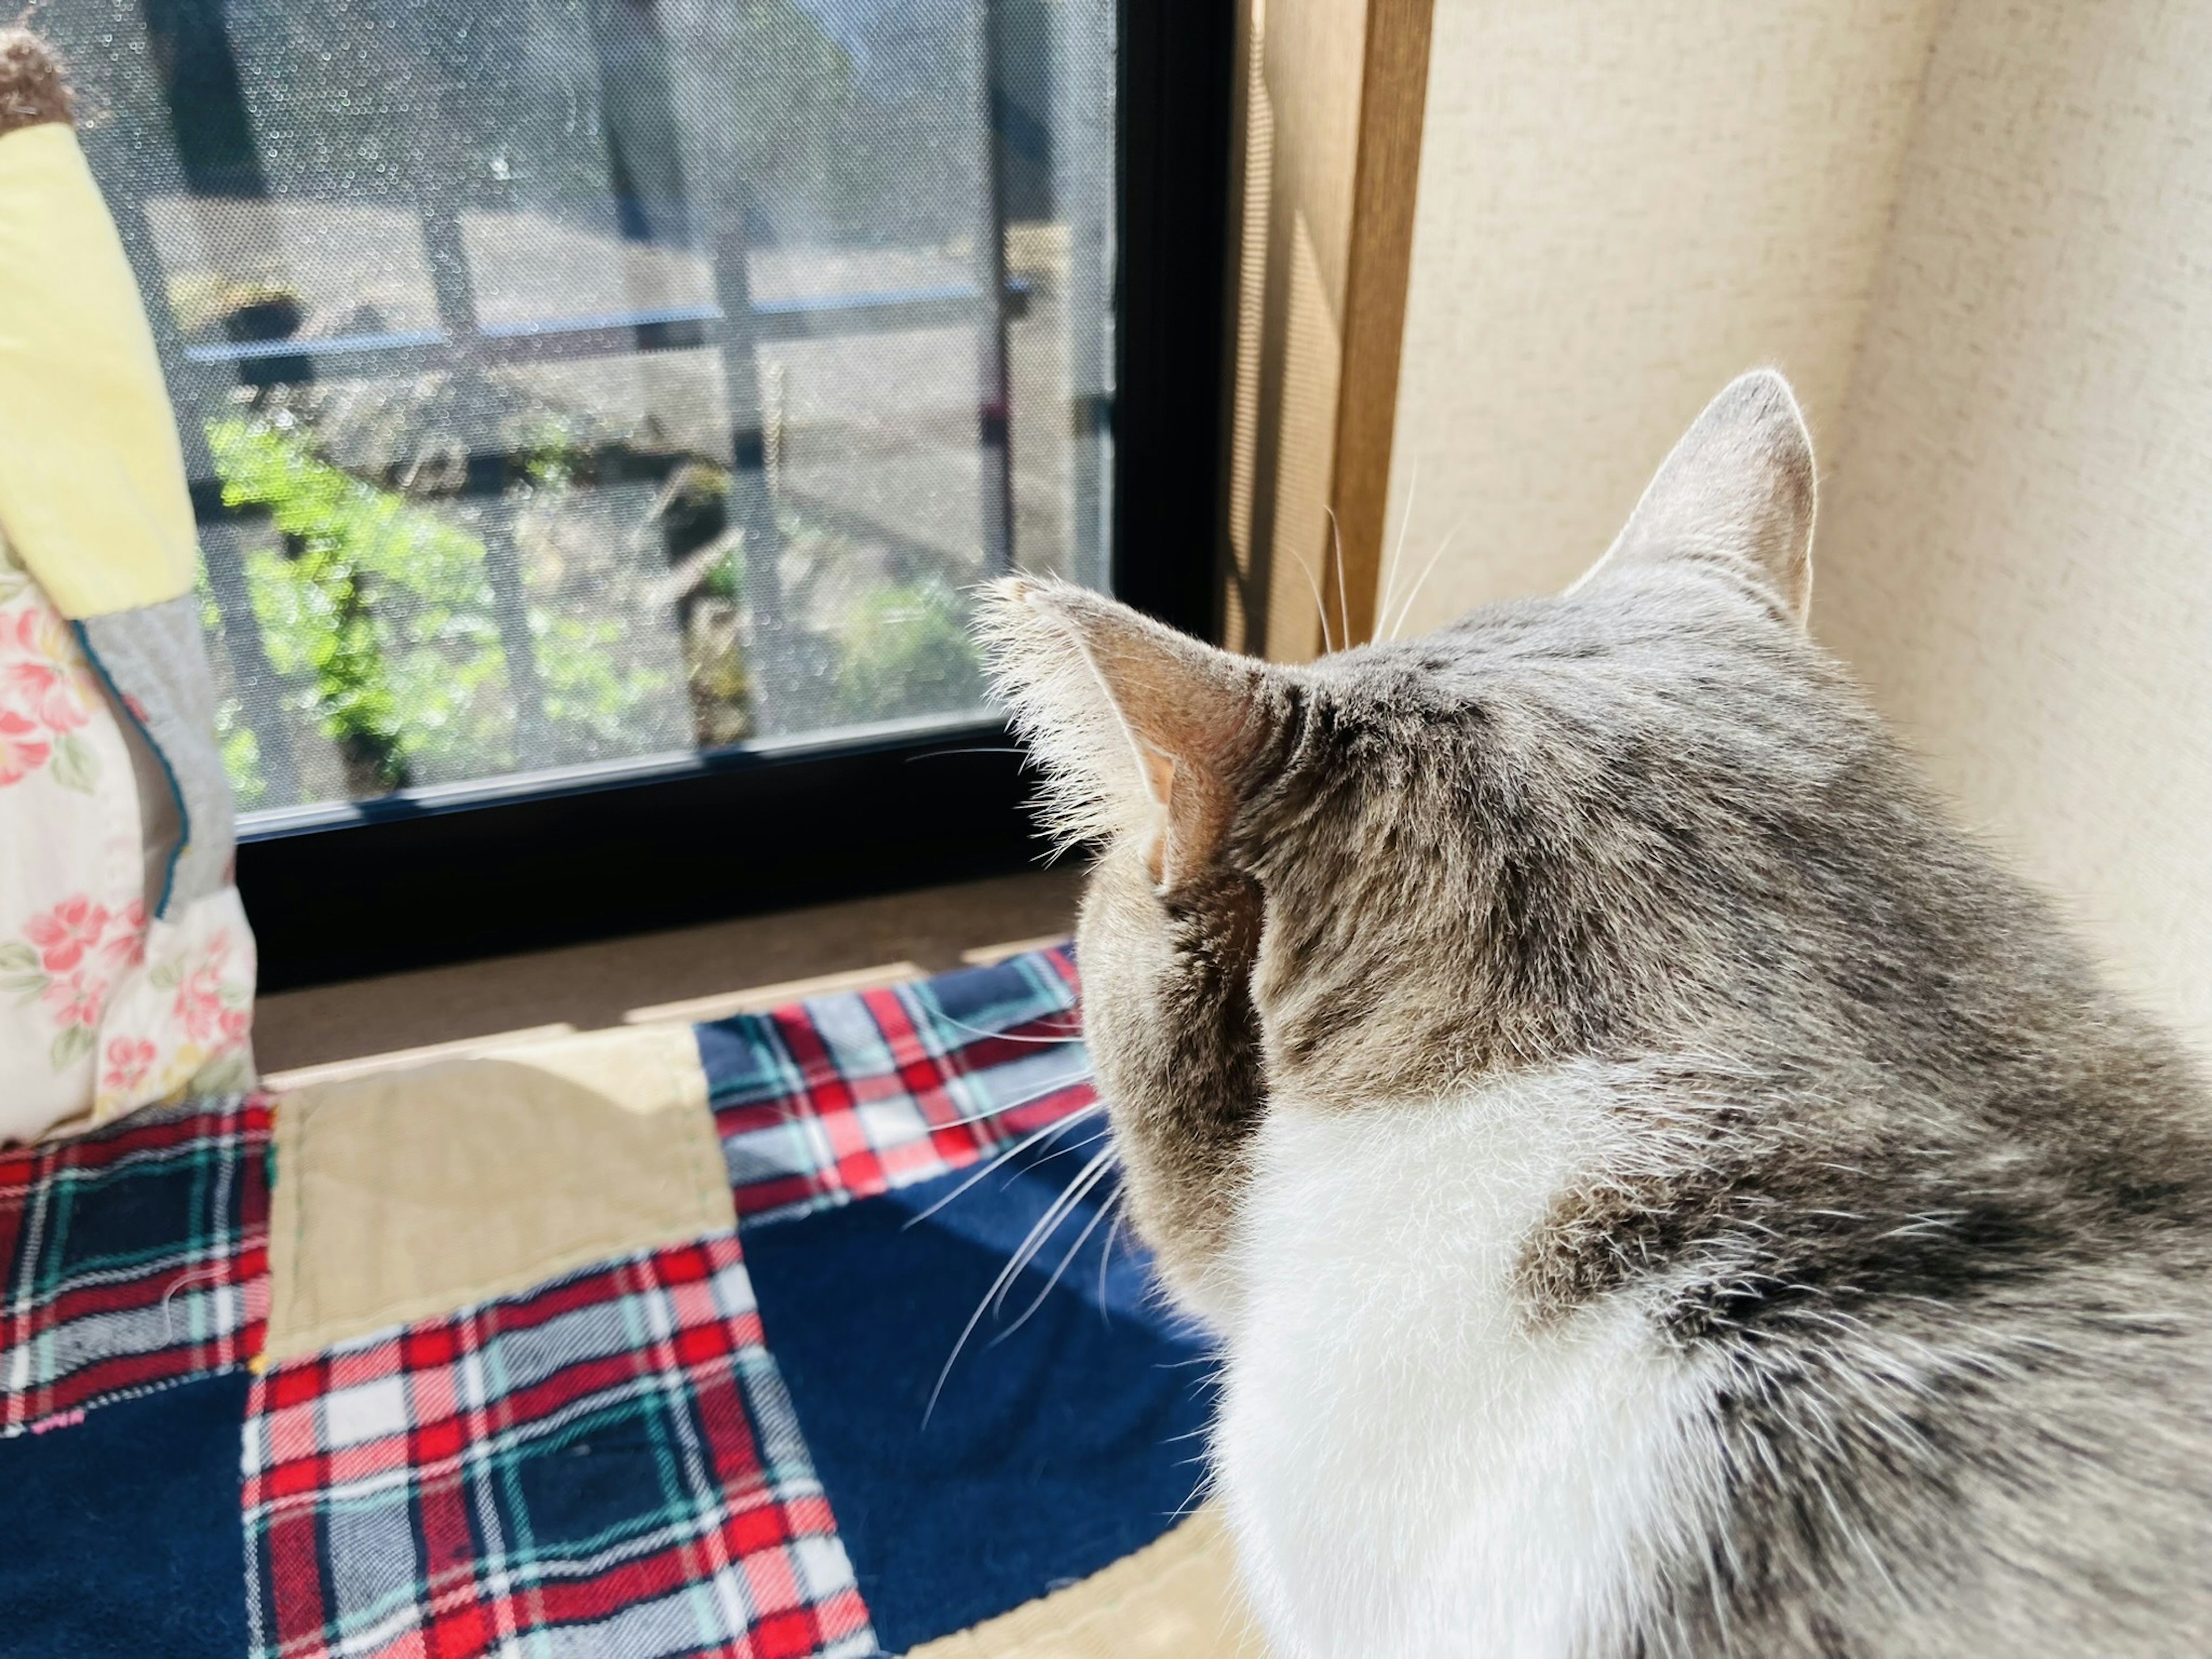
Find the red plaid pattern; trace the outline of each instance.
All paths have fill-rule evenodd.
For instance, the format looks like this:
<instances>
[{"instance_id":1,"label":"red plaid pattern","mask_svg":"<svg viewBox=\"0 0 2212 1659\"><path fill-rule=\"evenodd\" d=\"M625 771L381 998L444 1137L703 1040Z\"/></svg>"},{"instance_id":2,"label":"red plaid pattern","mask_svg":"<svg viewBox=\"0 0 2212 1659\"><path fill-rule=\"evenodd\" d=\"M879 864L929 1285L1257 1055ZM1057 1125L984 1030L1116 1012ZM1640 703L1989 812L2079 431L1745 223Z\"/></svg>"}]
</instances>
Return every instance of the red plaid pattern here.
<instances>
[{"instance_id":1,"label":"red plaid pattern","mask_svg":"<svg viewBox=\"0 0 2212 1659\"><path fill-rule=\"evenodd\" d=\"M700 1045L740 1218L745 1224L799 1214L935 1177L964 1167L1021 1136L1036 1133L1097 1104L1081 1037L1078 981L1071 953L1063 947L908 984L826 996L762 1015L744 1015L697 1028Z\"/></svg>"},{"instance_id":2,"label":"red plaid pattern","mask_svg":"<svg viewBox=\"0 0 2212 1659\"><path fill-rule=\"evenodd\" d=\"M87 1407L244 1363L260 1351L268 1307L266 1267L270 1104L263 1096L202 1101L187 1109L148 1113L90 1135L0 1153L0 1437L14 1434Z\"/></svg>"},{"instance_id":3,"label":"red plaid pattern","mask_svg":"<svg viewBox=\"0 0 2212 1659\"><path fill-rule=\"evenodd\" d=\"M490 1653L650 1659L698 1655L793 1659L875 1653L866 1613L763 1334L736 1237L726 1236L627 1257L462 1313L387 1332L275 1367L252 1391L244 1452L249 1616L257 1659L459 1659Z\"/></svg>"}]
</instances>

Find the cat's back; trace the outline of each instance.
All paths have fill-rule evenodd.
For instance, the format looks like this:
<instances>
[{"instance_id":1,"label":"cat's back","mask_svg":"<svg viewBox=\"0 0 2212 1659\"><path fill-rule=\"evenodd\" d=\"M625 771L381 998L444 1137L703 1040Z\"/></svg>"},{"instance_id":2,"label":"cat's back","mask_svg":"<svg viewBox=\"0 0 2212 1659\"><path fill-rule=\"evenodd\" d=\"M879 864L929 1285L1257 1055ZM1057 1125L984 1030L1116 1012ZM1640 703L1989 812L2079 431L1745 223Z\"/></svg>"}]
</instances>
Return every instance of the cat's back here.
<instances>
[{"instance_id":1,"label":"cat's back","mask_svg":"<svg viewBox=\"0 0 2212 1659\"><path fill-rule=\"evenodd\" d=\"M2212 1650L2212 1146L2195 1068L2169 1038L2094 1000L2073 1027L1976 1086L1846 1065L1819 1081L1846 1127L1778 1135L1672 1064L1569 1063L1499 1078L1444 1099L1352 1110L1278 1102L1261 1134L1238 1249L1243 1287L1215 1452L1255 1594L1286 1653L1482 1654L2178 1655Z\"/></svg>"},{"instance_id":2,"label":"cat's back","mask_svg":"<svg viewBox=\"0 0 2212 1659\"><path fill-rule=\"evenodd\" d=\"M2027 898L2011 925L1990 928L1985 986L1947 1005L1958 1028L1919 1066L1836 1067L1826 1078L1853 1124L1846 1134L1802 1136L1750 1176L1742 1202L1771 1232L1761 1245L1729 1238L1666 1313L1678 1340L1723 1367L1708 1421L1727 1479L1703 1548L1678 1556L1660 1576L1656 1650L1775 1655L2198 1655L2212 1645L2212 1101L2182 1045L2101 990L2070 940ZM1984 994L2002 1005L2008 977L2016 988L2010 1011L1977 1022L1972 1006ZM2000 871L1986 890L2000 899L2015 889Z\"/></svg>"},{"instance_id":3,"label":"cat's back","mask_svg":"<svg viewBox=\"0 0 2212 1659\"><path fill-rule=\"evenodd\" d=\"M1771 792L1695 875L1722 890L1712 974L1691 1024L1662 1036L1650 1079L1616 1093L1616 1108L1639 1126L1620 1154L1586 1162L1528 1237L1525 1288L1553 1318L1616 1300L1637 1304L1710 1388L1697 1430L1718 1477L1711 1510L1657 1565L1645 1645L1655 1652L1787 1655L2198 1654L2212 1644L2212 1096L2197 1056L2118 995L2055 905L1955 823L1835 665L1789 641L1776 658L1795 752L1819 764L1760 771L1746 747L1718 750L1713 764L1759 777ZM1710 799L1721 786L1692 775L1686 789Z\"/></svg>"}]
</instances>

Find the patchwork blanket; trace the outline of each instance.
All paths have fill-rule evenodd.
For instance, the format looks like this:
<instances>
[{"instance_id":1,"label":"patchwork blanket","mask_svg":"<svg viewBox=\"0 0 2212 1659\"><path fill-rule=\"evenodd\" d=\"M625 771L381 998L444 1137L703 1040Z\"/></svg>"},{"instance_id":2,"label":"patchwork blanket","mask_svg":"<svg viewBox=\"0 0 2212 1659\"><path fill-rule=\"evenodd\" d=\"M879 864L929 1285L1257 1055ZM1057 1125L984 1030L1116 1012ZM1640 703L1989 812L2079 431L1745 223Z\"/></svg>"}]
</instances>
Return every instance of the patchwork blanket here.
<instances>
[{"instance_id":1,"label":"patchwork blanket","mask_svg":"<svg viewBox=\"0 0 2212 1659\"><path fill-rule=\"evenodd\" d=\"M933 1659L1249 1652L1218 1528L1196 1490L1211 1364L1201 1340L1164 1312L1115 1216L1068 955L1048 951L981 969L703 1025L587 1035L284 1095L206 1101L0 1160L0 1489L10 1495L10 1546L0 1553L0 1655L337 1656L929 1655Z\"/></svg>"}]
</instances>

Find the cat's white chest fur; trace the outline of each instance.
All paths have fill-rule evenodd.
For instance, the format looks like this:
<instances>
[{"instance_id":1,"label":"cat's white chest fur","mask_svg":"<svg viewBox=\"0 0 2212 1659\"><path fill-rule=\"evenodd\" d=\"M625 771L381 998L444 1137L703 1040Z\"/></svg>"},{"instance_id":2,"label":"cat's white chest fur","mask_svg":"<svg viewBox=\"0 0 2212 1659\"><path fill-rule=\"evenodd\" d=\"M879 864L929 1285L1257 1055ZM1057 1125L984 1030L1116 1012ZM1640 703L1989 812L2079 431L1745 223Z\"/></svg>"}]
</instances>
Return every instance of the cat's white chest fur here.
<instances>
[{"instance_id":1,"label":"cat's white chest fur","mask_svg":"<svg viewBox=\"0 0 2212 1659\"><path fill-rule=\"evenodd\" d=\"M1534 1328L1517 1308L1511 1278L1528 1236L1575 1169L1605 1153L1608 1116L1569 1074L1537 1075L1450 1101L1377 1113L1318 1109L1277 1100L1261 1127L1234 1268L1239 1290L1214 1457L1249 1595L1282 1659L1541 1659L1606 1651L1639 1592L1653 1545L1690 1521L1709 1472L1693 1433L1697 1382L1626 1303L1602 1303L1548 1328Z\"/></svg>"}]
</instances>

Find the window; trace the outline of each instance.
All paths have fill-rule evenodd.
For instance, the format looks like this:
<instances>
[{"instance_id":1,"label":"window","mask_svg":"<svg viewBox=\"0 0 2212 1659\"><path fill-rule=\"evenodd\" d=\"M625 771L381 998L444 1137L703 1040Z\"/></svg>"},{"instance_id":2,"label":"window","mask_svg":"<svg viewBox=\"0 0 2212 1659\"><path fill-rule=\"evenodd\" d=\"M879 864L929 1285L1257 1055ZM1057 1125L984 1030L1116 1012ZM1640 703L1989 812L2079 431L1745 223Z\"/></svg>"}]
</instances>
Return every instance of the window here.
<instances>
[{"instance_id":1,"label":"window","mask_svg":"<svg viewBox=\"0 0 2212 1659\"><path fill-rule=\"evenodd\" d=\"M1117 105L1162 103L1158 49L1131 87L1121 37L1172 40L1181 26L1097 0L48 0L39 23L67 58L85 111L83 140L145 289L192 474L227 762L243 810L242 881L276 982L622 924L458 929L441 945L373 945L398 867L380 865L376 825L414 825L416 876L433 857L425 818L843 756L815 776L915 781L848 763L994 729L965 623L973 584L1012 568L1115 586L1118 339L1117 265L1124 229ZM576 857L627 813L623 858L648 857L671 799L635 791L624 801L476 825L459 841L487 859L550 836ZM757 822L768 796L743 785L755 848L821 834L793 773L781 822ZM1189 231L1200 323L1218 312L1219 225ZM788 896L692 872L693 914ZM1200 465L1210 469L1214 363L1200 361L1181 395L1203 404ZM1174 556L1210 566L1210 501ZM1220 183L1225 143L1174 168ZM458 902L482 908L498 879L479 866ZM366 890L359 915L336 921L337 888ZM1172 111L1145 142L1173 142ZM311 939L317 963L284 965Z\"/></svg>"}]
</instances>

